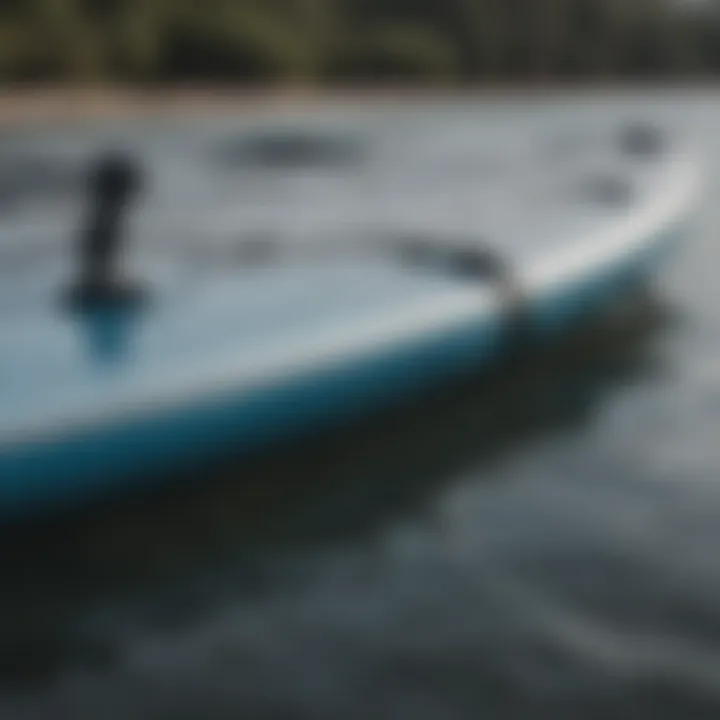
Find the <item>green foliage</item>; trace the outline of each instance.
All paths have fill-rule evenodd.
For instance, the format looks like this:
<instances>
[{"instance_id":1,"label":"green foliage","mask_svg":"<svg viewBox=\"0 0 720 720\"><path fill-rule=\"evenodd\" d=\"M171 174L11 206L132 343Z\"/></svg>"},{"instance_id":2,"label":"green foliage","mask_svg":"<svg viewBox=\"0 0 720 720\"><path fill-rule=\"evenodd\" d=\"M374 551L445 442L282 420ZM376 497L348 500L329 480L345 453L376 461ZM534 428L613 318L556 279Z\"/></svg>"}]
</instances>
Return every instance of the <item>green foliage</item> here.
<instances>
[{"instance_id":1,"label":"green foliage","mask_svg":"<svg viewBox=\"0 0 720 720\"><path fill-rule=\"evenodd\" d=\"M163 0L2 0L0 7L0 79L41 81L72 80L303 82L353 79L418 81L464 79L654 75L715 70L720 64L720 18L712 3L690 9L666 0L329 0Z\"/></svg>"},{"instance_id":2,"label":"green foliage","mask_svg":"<svg viewBox=\"0 0 720 720\"><path fill-rule=\"evenodd\" d=\"M371 29L357 41L350 41L346 47L343 59L338 58L340 74L355 79L401 80L408 81L449 79L457 72L457 59L451 44L431 28L406 24L390 24Z\"/></svg>"}]
</instances>

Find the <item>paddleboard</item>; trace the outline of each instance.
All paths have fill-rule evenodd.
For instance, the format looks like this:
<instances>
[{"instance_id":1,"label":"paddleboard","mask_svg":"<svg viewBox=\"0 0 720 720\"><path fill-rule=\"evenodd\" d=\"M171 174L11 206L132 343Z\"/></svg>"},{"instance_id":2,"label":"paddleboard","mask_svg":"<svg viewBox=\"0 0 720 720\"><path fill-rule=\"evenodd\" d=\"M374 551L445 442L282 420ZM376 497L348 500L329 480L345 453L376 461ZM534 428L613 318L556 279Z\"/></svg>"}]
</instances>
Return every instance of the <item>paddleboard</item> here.
<instances>
[{"instance_id":1,"label":"paddleboard","mask_svg":"<svg viewBox=\"0 0 720 720\"><path fill-rule=\"evenodd\" d=\"M148 208L139 212L126 272L143 285L143 301L129 306L98 306L78 313L61 301L74 272L72 254L39 250L33 254L7 252L0 273L0 518L19 518L43 510L72 506L149 483L228 452L239 453L353 416L461 373L501 360L511 343L543 340L577 322L628 285L650 276L691 222L699 185L697 158L680 143L609 133L606 142L580 158L561 146L501 169L491 163L482 187L461 182L451 189L429 174L397 189L383 183L387 175L362 180L382 198L382 212L368 221L367 206L336 205L318 222L303 210L319 203L324 190L310 179L282 173L261 177L256 195L215 207L212 226L234 231L232 243L203 235L200 211L188 205L162 233Z\"/></svg>"}]
</instances>

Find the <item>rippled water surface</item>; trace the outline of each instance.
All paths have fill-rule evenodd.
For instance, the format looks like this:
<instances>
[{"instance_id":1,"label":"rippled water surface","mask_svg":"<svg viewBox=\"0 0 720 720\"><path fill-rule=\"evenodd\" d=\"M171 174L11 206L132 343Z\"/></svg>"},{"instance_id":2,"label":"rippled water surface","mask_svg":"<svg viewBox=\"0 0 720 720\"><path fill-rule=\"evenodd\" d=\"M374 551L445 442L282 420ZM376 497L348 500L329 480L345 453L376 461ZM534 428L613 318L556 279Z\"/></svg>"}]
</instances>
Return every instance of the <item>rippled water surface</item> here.
<instances>
[{"instance_id":1,"label":"rippled water surface","mask_svg":"<svg viewBox=\"0 0 720 720\"><path fill-rule=\"evenodd\" d=\"M615 316L563 342L377 415L236 465L213 468L192 484L53 524L6 531L0 539L0 718L393 718L397 720L503 718L716 718L720 712L720 347L719 234L720 94L690 92L490 103L431 103L378 110L370 124L406 130L419 149L415 163L462 159L461 136L474 128L540 122L560 128L619 114L644 115L683 130L703 149L709 185L695 231L652 289ZM161 143L149 142L158 128L136 128L135 136L173 164L173 144L226 138L235 121L223 118L202 128L168 127ZM352 187L323 187L324 202L343 208ZM369 127L367 117L345 108L342 124ZM175 165L177 183L199 184ZM461 161L442 172L469 172Z\"/></svg>"}]
</instances>

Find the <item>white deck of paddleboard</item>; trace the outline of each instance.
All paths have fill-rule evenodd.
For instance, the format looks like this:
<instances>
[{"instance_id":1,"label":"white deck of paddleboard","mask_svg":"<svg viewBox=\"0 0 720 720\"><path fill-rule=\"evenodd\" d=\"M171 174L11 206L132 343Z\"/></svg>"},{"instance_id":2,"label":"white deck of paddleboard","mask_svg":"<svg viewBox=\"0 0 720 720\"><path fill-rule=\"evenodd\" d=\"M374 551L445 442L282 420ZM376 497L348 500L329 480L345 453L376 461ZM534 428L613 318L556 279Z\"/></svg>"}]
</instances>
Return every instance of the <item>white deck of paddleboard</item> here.
<instances>
[{"instance_id":1,"label":"white deck of paddleboard","mask_svg":"<svg viewBox=\"0 0 720 720\"><path fill-rule=\"evenodd\" d=\"M197 216L175 214L172 227L161 227L150 206L137 219L137 229L164 241L141 248L134 259L153 294L148 308L125 326L96 326L64 312L57 300L68 279L68 266L51 256L4 271L0 287L0 447L77 425L109 419L245 387L256 387L292 373L376 351L383 344L401 344L415 337L499 312L500 301L490 289L438 272L419 271L400 264L384 253L293 256L291 260L268 268L250 270L218 264L199 265L173 252L169 238L201 236ZM651 163L630 163L601 153L579 164L570 163L555 170L516 157L511 179L480 182L443 190L441 178L423 177L405 188L371 175L346 181L363 185L352 201L316 211L323 192L322 181L296 182L290 193L284 180L266 179L264 203L255 198L220 204L214 216L215 237L204 238L208 246L222 247L233 228L269 229L295 247L306 248L308 240L361 239L377 228L392 233L419 232L438 241L477 238L512 260L530 296L540 296L560 283L580 279L641 250L689 209L697 186L696 164L689 153L677 153ZM598 172L611 172L626 178L634 188L631 203L607 206L578 199L574 193L581 177ZM65 209L68 232L76 212ZM381 205L366 202L370 194L383 199ZM107 356L107 343L118 347Z\"/></svg>"}]
</instances>

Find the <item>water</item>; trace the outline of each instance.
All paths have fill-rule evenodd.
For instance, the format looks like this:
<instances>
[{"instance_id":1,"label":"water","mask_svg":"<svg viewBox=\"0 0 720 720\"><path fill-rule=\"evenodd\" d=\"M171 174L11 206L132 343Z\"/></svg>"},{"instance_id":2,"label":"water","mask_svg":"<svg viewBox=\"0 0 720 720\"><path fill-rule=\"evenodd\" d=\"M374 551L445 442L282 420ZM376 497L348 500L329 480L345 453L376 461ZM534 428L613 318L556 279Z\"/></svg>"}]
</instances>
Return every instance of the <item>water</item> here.
<instances>
[{"instance_id":1,"label":"water","mask_svg":"<svg viewBox=\"0 0 720 720\"><path fill-rule=\"evenodd\" d=\"M691 240L653 289L615 319L495 371L434 392L411 403L233 467L213 467L202 481L61 522L6 532L0 542L0 718L407 718L716 717L720 703L720 443L720 296L715 283L720 212L712 196L720 181L720 95L706 91L484 104L448 103L393 110L434 126L490 117L509 119L532 109L560 124L637 111L684 129L703 147L708 163L708 197Z\"/></svg>"}]
</instances>

